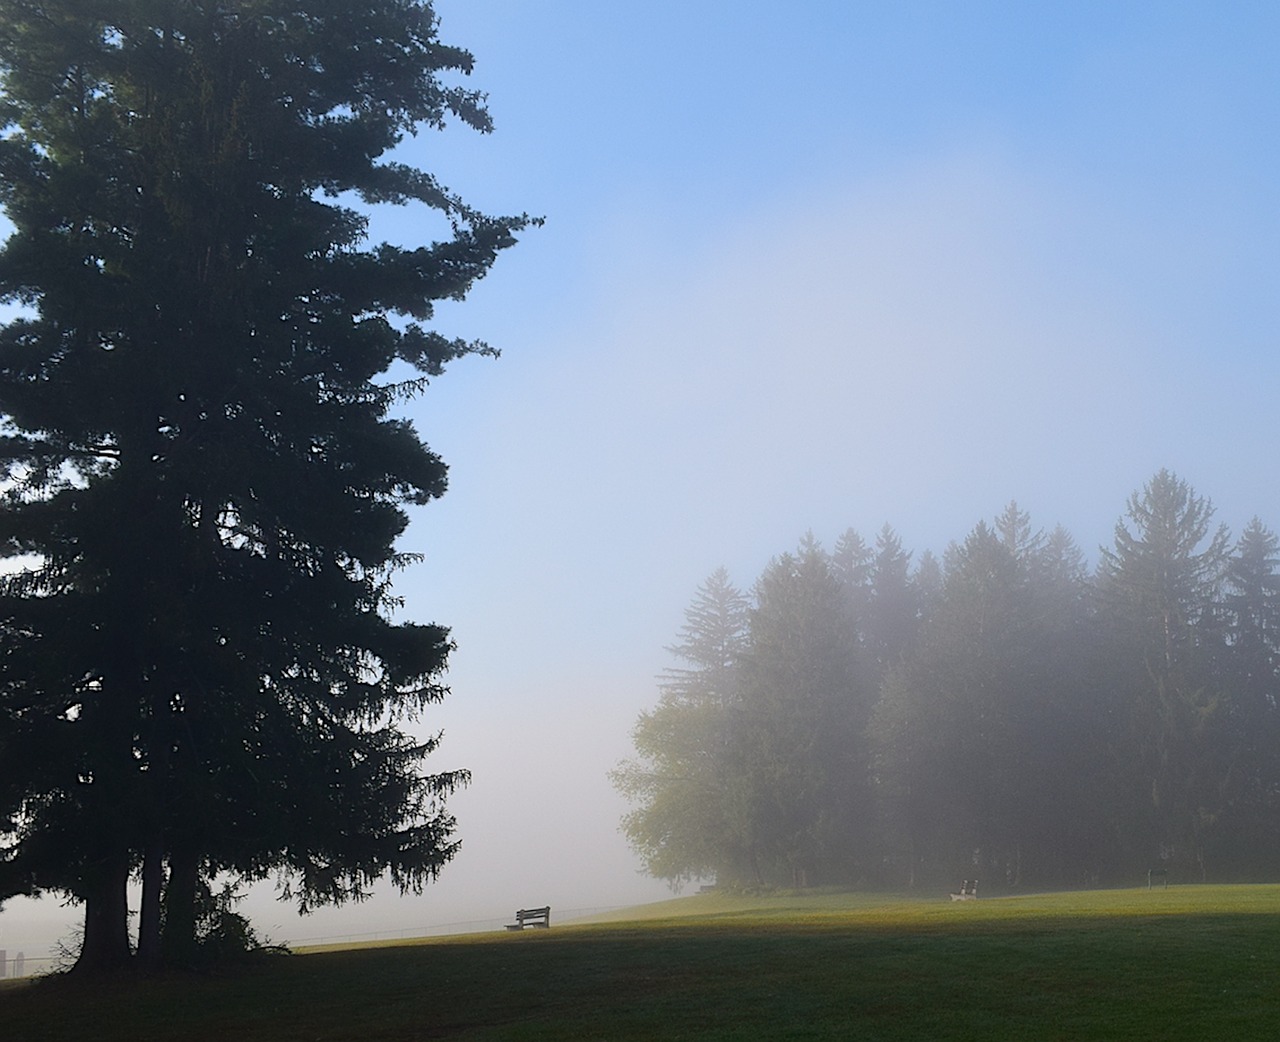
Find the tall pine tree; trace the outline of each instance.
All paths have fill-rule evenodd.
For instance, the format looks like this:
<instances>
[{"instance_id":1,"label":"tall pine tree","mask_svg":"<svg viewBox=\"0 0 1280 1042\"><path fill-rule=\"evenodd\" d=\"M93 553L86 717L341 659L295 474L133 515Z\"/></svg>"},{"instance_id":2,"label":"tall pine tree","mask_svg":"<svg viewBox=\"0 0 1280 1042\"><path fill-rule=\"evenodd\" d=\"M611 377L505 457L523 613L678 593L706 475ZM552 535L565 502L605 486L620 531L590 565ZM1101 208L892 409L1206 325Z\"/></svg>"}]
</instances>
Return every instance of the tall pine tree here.
<instances>
[{"instance_id":1,"label":"tall pine tree","mask_svg":"<svg viewBox=\"0 0 1280 1042\"><path fill-rule=\"evenodd\" d=\"M1223 708L1218 674L1223 632L1219 598L1228 560L1228 533L1213 523L1213 505L1172 472L1163 469L1130 498L1125 518L1115 525L1115 547L1103 551L1099 581L1104 613L1112 643L1118 723L1113 736L1121 769L1128 771L1137 818L1129 833L1137 843L1134 856L1151 864L1159 858L1204 872L1205 833L1223 803L1219 782L1222 765L1214 751L1213 735Z\"/></svg>"},{"instance_id":2,"label":"tall pine tree","mask_svg":"<svg viewBox=\"0 0 1280 1042\"><path fill-rule=\"evenodd\" d=\"M1223 768L1219 781L1224 799L1214 838L1234 875L1249 878L1266 877L1280 859L1280 837L1275 826L1280 814L1280 538L1255 517L1243 530L1227 567L1224 602L1228 642L1222 674L1225 704L1215 736L1225 746L1218 752Z\"/></svg>"},{"instance_id":3,"label":"tall pine tree","mask_svg":"<svg viewBox=\"0 0 1280 1042\"><path fill-rule=\"evenodd\" d=\"M874 696L874 680L848 630L848 594L822 547L809 534L793 554L783 554L769 563L757 582L742 665L742 711L736 722L733 747L749 815L752 867L757 882L788 883L801 886L847 880L860 876L872 854L869 840L872 818L865 730Z\"/></svg>"},{"instance_id":4,"label":"tall pine tree","mask_svg":"<svg viewBox=\"0 0 1280 1042\"><path fill-rule=\"evenodd\" d=\"M720 567L698 588L675 645L667 649L683 664L665 671L659 682L660 698L657 707L642 713L632 732L638 759L625 761L610 775L615 786L636 806L623 819L622 830L650 873L677 886L690 879L713 876L725 882L741 875L747 853L739 782L730 753L732 732L740 701L738 670L746 637L748 603Z\"/></svg>"},{"instance_id":5,"label":"tall pine tree","mask_svg":"<svg viewBox=\"0 0 1280 1042\"><path fill-rule=\"evenodd\" d=\"M4 468L0 545L14 567L0 586L0 756L0 893L57 891L86 903L83 968L108 968L128 962L126 883L135 867L143 870L142 959L190 960L200 880L225 869L253 879L280 870L304 904L357 897L388 870L401 888L416 888L435 875L457 847L443 799L465 777L422 770L435 741L413 739L404 724L440 696L449 640L444 627L395 621L391 575L410 560L395 549L409 506L442 494L446 468L394 409L460 355L488 349L427 330L434 300L461 298L528 220L479 214L424 172L384 158L408 134L455 118L481 132L491 129L481 96L448 80L471 69L471 55L440 42L431 3L418 0L0 0L0 201L15 230L0 252L0 295L23 310L0 331L0 409ZM414 249L367 242L362 204L417 204L439 215L440 240Z\"/></svg>"}]
</instances>

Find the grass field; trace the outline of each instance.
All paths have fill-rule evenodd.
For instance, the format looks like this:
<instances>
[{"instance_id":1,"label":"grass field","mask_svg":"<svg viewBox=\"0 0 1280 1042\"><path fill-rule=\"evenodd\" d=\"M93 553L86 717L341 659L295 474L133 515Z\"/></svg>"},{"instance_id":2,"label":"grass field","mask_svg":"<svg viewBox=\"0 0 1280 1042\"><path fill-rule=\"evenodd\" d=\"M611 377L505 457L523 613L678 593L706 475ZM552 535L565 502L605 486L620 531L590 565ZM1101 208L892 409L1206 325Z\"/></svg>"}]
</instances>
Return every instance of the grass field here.
<instances>
[{"instance_id":1,"label":"grass field","mask_svg":"<svg viewBox=\"0 0 1280 1042\"><path fill-rule=\"evenodd\" d=\"M644 906L608 922L277 956L222 975L82 986L61 979L0 988L0 1036L7 1040L181 1040L654 1039L1062 1040L1239 1042L1280 1039L1280 885L1085 892L949 903L838 893L745 898L714 894Z\"/></svg>"}]
</instances>

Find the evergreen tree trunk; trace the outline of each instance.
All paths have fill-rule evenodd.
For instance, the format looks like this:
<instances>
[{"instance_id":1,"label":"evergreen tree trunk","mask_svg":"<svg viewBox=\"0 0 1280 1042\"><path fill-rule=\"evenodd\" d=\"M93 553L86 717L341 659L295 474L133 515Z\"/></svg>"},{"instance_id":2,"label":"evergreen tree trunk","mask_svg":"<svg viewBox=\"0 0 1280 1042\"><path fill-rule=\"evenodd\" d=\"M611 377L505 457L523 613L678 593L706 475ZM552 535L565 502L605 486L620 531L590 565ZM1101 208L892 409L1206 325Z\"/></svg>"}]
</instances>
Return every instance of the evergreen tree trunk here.
<instances>
[{"instance_id":1,"label":"evergreen tree trunk","mask_svg":"<svg viewBox=\"0 0 1280 1042\"><path fill-rule=\"evenodd\" d=\"M127 885L129 870L127 853L121 849L99 864L87 879L83 944L73 970L78 974L116 972L128 969L131 964L131 951L128 933Z\"/></svg>"},{"instance_id":2,"label":"evergreen tree trunk","mask_svg":"<svg viewBox=\"0 0 1280 1042\"><path fill-rule=\"evenodd\" d=\"M151 758L146 797L150 807L150 819L143 846L143 864L138 943L138 956L141 970L148 971L156 970L162 962L162 911L165 876L166 837L164 824L167 800L174 782L170 775L172 739L170 731L170 712L167 699L163 694L164 690L176 689L176 685L153 683L150 699L151 734L150 745Z\"/></svg>"},{"instance_id":3,"label":"evergreen tree trunk","mask_svg":"<svg viewBox=\"0 0 1280 1042\"><path fill-rule=\"evenodd\" d=\"M196 902L199 879L200 857L191 847L172 851L170 858L169 878L164 893L164 924L161 948L163 963L169 967L189 967L196 961Z\"/></svg>"},{"instance_id":4,"label":"evergreen tree trunk","mask_svg":"<svg viewBox=\"0 0 1280 1042\"><path fill-rule=\"evenodd\" d=\"M161 958L161 897L164 884L164 853L162 837L156 836L149 842L144 856L142 893L141 897L138 948L138 958L141 969L149 971L157 968Z\"/></svg>"}]
</instances>

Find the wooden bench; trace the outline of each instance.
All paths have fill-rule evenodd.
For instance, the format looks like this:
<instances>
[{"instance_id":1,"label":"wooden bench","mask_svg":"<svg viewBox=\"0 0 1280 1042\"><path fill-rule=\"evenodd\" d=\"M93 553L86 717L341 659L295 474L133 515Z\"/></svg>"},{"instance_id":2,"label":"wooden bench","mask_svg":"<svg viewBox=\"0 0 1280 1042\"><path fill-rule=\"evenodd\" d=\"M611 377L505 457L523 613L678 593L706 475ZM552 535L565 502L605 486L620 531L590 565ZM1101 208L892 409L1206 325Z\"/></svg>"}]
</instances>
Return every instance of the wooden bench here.
<instances>
[{"instance_id":1,"label":"wooden bench","mask_svg":"<svg viewBox=\"0 0 1280 1042\"><path fill-rule=\"evenodd\" d=\"M526 909L520 909L515 914L516 922L512 924L506 924L506 929L511 931L522 930L527 926L538 928L549 928L550 906L540 908Z\"/></svg>"},{"instance_id":2,"label":"wooden bench","mask_svg":"<svg viewBox=\"0 0 1280 1042\"><path fill-rule=\"evenodd\" d=\"M952 901L968 901L977 899L977 879L971 881L966 879L962 884L959 893L951 893L949 896Z\"/></svg>"}]
</instances>

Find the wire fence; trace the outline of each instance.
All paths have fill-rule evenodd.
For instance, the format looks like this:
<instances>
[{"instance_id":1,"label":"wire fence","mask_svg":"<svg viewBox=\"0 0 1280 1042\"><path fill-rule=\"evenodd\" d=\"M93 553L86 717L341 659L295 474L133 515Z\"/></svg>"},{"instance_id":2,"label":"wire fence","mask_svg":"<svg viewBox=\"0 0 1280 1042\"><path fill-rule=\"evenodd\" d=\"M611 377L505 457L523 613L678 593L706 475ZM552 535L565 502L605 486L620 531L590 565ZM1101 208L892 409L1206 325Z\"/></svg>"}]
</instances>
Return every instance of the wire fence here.
<instances>
[{"instance_id":1,"label":"wire fence","mask_svg":"<svg viewBox=\"0 0 1280 1042\"><path fill-rule=\"evenodd\" d=\"M514 910L509 916L408 927L396 930L384 930L354 933L321 935L281 939L289 947L315 947L353 943L364 943L387 940L400 940L485 932L493 930L504 930L514 916ZM624 905L563 909L552 908L552 922L568 923L610 913L629 906Z\"/></svg>"},{"instance_id":2,"label":"wire fence","mask_svg":"<svg viewBox=\"0 0 1280 1042\"><path fill-rule=\"evenodd\" d=\"M398 929L295 937L272 938L272 943L281 943L292 949L360 944L487 932L494 930L504 930L514 915L514 911L512 916L431 924ZM0 979L42 976L66 967L73 959L66 953L51 951L42 956L28 956L23 951L10 955L0 949ZM560 910L552 908L553 922L567 923L607 914L629 906L615 905Z\"/></svg>"},{"instance_id":3,"label":"wire fence","mask_svg":"<svg viewBox=\"0 0 1280 1042\"><path fill-rule=\"evenodd\" d=\"M20 951L11 955L0 949L0 980L44 975L60 967L63 959L56 953L50 952L44 956L29 956Z\"/></svg>"}]
</instances>

